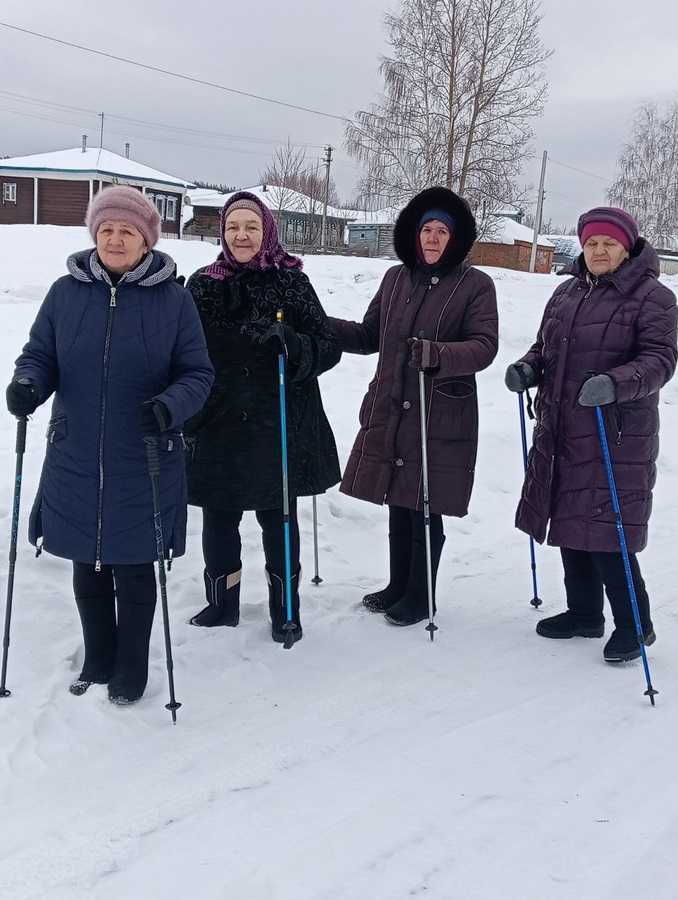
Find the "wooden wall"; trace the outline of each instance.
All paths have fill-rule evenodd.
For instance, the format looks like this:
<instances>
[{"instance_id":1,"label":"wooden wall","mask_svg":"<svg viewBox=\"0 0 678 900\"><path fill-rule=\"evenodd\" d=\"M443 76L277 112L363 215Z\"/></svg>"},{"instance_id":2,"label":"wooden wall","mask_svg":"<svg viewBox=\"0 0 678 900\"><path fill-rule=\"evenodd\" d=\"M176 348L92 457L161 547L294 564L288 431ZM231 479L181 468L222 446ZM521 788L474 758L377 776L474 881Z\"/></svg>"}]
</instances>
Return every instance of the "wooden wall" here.
<instances>
[{"instance_id":1,"label":"wooden wall","mask_svg":"<svg viewBox=\"0 0 678 900\"><path fill-rule=\"evenodd\" d=\"M38 224L45 224L79 226L83 226L89 199L89 181L79 181L48 179L40 178L38 189Z\"/></svg>"},{"instance_id":2,"label":"wooden wall","mask_svg":"<svg viewBox=\"0 0 678 900\"><path fill-rule=\"evenodd\" d=\"M34 215L34 185L33 178L20 178L13 175L0 175L0 224L32 224ZM3 187L4 183L16 184L16 203L3 203Z\"/></svg>"}]
</instances>

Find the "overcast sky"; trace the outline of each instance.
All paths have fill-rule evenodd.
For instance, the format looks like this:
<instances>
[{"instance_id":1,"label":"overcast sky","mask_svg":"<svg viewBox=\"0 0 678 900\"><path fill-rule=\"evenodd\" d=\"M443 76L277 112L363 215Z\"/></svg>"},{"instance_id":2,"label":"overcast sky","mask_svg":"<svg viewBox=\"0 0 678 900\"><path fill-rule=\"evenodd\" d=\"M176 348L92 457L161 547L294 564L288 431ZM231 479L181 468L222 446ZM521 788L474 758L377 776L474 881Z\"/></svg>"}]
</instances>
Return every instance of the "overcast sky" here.
<instances>
[{"instance_id":1,"label":"overcast sky","mask_svg":"<svg viewBox=\"0 0 678 900\"><path fill-rule=\"evenodd\" d=\"M104 147L121 153L129 140L136 160L182 177L245 185L255 184L276 143L287 140L309 144L309 157L320 156L325 143L337 147L334 174L343 200L351 197L359 171L342 147L343 127L339 121L243 98L0 28L0 155L18 156L79 145L81 133L88 133L90 145L99 144L99 110L105 113ZM381 0L296 0L292 3L270 0L190 0L119 0L112 4L96 4L88 0L2 0L1 21L228 86L344 116L369 105L380 89L379 58L386 50L382 17L390 4ZM555 51L548 67L550 93L545 115L535 123L534 159L526 161L525 182L537 185L542 150L546 148L554 161L548 168L545 217L573 225L580 210L605 200L605 180L613 177L616 161L638 102L678 97L678 2L667 0L544 0L542 34L545 45ZM181 126L186 133L143 127L143 122ZM564 168L563 164L596 173L596 178ZM54 105L42 105L8 95L18 94ZM55 104L91 110L87 112L58 108ZM137 119L135 123L122 122L113 116Z\"/></svg>"}]
</instances>

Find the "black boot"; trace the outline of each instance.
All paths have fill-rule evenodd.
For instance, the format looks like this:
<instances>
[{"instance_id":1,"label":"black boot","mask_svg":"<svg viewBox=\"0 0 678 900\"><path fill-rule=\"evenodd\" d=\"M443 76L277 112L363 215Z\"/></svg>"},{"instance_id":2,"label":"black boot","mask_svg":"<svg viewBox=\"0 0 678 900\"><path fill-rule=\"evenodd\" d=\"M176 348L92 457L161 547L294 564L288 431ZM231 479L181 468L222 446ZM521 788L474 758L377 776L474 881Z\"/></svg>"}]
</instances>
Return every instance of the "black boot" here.
<instances>
[{"instance_id":1,"label":"black boot","mask_svg":"<svg viewBox=\"0 0 678 900\"><path fill-rule=\"evenodd\" d=\"M613 613L615 628L603 651L604 661L612 663L629 661L639 658L641 654L628 588L628 584L621 554L600 554L606 591ZM649 599L636 557L633 553L629 559L635 591L644 643L648 647L655 642L656 638L651 619Z\"/></svg>"},{"instance_id":2,"label":"black boot","mask_svg":"<svg viewBox=\"0 0 678 900\"><path fill-rule=\"evenodd\" d=\"M611 663L617 663L635 660L642 655L635 627L616 627L603 650L604 661ZM644 646L651 646L657 639L651 623L644 632L643 639Z\"/></svg>"},{"instance_id":3,"label":"black boot","mask_svg":"<svg viewBox=\"0 0 678 900\"><path fill-rule=\"evenodd\" d=\"M406 517L404 523L398 523L400 527L391 524L389 528L389 559L390 579L387 587L379 591L364 596L363 604L370 612L383 613L400 600L404 595L407 585L410 570L412 542L409 524L409 511L406 511Z\"/></svg>"},{"instance_id":4,"label":"black boot","mask_svg":"<svg viewBox=\"0 0 678 900\"><path fill-rule=\"evenodd\" d=\"M148 667L149 645L156 601L156 584L153 566L149 564L136 566L120 566L115 569L118 615L118 638L115 671L108 684L108 692L111 702L122 705L136 702L143 694L148 680Z\"/></svg>"},{"instance_id":5,"label":"black boot","mask_svg":"<svg viewBox=\"0 0 678 900\"><path fill-rule=\"evenodd\" d=\"M604 633L603 598L603 584L594 553L583 551L561 548L568 611L540 620L536 626L536 632L541 636L553 639L570 639L575 637L600 638Z\"/></svg>"},{"instance_id":6,"label":"black boot","mask_svg":"<svg viewBox=\"0 0 678 900\"><path fill-rule=\"evenodd\" d=\"M392 625L405 626L412 625L429 618L426 547L424 538L417 535L412 542L411 561L408 581L404 596L395 604L388 609L385 615L386 620ZM433 615L437 611L435 601L435 589L439 564L445 539L444 535L437 536L432 532L431 537L431 556L433 583Z\"/></svg>"},{"instance_id":7,"label":"black boot","mask_svg":"<svg viewBox=\"0 0 678 900\"><path fill-rule=\"evenodd\" d=\"M266 567L266 573L269 591L269 609L272 626L272 639L278 643L284 643L287 639L288 632L285 627L287 622L287 609L284 585L285 577L272 572ZM298 589L300 570L292 575L292 622L294 626L291 633L293 642L301 640L303 633L300 618L300 605Z\"/></svg>"},{"instance_id":8,"label":"black boot","mask_svg":"<svg viewBox=\"0 0 678 900\"><path fill-rule=\"evenodd\" d=\"M91 684L107 684L114 670L117 638L115 610L115 596L112 576L110 572L94 573L93 567L75 564L74 569L74 587L76 595L76 603L81 622L85 649L85 657L82 670L78 678L69 686L69 691L76 696L84 694ZM81 596L82 591L89 592L92 596Z\"/></svg>"},{"instance_id":9,"label":"black boot","mask_svg":"<svg viewBox=\"0 0 678 900\"><path fill-rule=\"evenodd\" d=\"M554 639L568 639L576 637L599 638L604 635L604 622L601 620L581 618L569 609L568 611L540 620L536 626L536 632L542 636Z\"/></svg>"},{"instance_id":10,"label":"black boot","mask_svg":"<svg viewBox=\"0 0 678 900\"><path fill-rule=\"evenodd\" d=\"M214 579L205 568L204 577L208 606L190 619L190 624L203 627L227 626L234 627L239 624L239 604L241 573L241 569L233 573L222 575Z\"/></svg>"}]
</instances>

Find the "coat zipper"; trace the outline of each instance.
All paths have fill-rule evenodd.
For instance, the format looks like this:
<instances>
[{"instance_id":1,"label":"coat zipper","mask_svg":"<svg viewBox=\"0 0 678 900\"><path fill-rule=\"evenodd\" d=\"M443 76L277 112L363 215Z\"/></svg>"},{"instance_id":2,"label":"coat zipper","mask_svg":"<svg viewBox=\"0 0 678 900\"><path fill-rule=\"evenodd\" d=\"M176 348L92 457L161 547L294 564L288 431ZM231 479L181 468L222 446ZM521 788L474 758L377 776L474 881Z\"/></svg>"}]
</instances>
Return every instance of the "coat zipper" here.
<instances>
[{"instance_id":1,"label":"coat zipper","mask_svg":"<svg viewBox=\"0 0 678 900\"><path fill-rule=\"evenodd\" d=\"M593 291L598 285L598 279L592 277L589 279L587 279L589 286L588 290L585 295L583 299L584 301L588 299Z\"/></svg>"},{"instance_id":2,"label":"coat zipper","mask_svg":"<svg viewBox=\"0 0 678 900\"><path fill-rule=\"evenodd\" d=\"M99 482L97 520L96 554L95 571L100 573L102 569L101 557L102 553L102 528L103 506L104 470L104 446L107 384L110 348L114 311L116 307L116 300L117 286L110 285L110 298L107 327L103 359L103 369L102 392L100 415L99 464Z\"/></svg>"}]
</instances>

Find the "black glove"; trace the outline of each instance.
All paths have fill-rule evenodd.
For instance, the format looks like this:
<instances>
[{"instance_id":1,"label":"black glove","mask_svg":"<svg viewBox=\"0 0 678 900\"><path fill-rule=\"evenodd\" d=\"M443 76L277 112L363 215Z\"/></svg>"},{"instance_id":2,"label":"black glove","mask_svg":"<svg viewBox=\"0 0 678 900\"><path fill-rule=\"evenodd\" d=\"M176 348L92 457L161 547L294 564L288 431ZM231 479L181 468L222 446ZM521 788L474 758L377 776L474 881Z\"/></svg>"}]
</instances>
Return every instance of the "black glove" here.
<instances>
[{"instance_id":1,"label":"black glove","mask_svg":"<svg viewBox=\"0 0 678 900\"><path fill-rule=\"evenodd\" d=\"M600 374L588 378L584 383L580 391L577 403L582 406L593 407L607 405L616 401L616 389L615 384L612 378L605 374Z\"/></svg>"},{"instance_id":2,"label":"black glove","mask_svg":"<svg viewBox=\"0 0 678 900\"><path fill-rule=\"evenodd\" d=\"M17 417L23 417L33 414L39 404L39 396L37 387L30 379L24 378L19 378L13 380L7 388L6 393L6 399L8 411L13 415Z\"/></svg>"},{"instance_id":3,"label":"black glove","mask_svg":"<svg viewBox=\"0 0 678 900\"><path fill-rule=\"evenodd\" d=\"M297 363L301 355L302 346L298 335L289 325L277 322L266 329L257 339L259 343L270 348L277 354L286 351L288 361L294 364Z\"/></svg>"},{"instance_id":4,"label":"black glove","mask_svg":"<svg viewBox=\"0 0 678 900\"><path fill-rule=\"evenodd\" d=\"M524 362L518 362L508 366L505 376L505 384L508 389L513 392L523 392L529 388L534 387L537 383L536 375L532 367L528 364Z\"/></svg>"},{"instance_id":5,"label":"black glove","mask_svg":"<svg viewBox=\"0 0 678 900\"><path fill-rule=\"evenodd\" d=\"M171 421L171 416L166 406L162 401L156 400L151 400L143 403L140 409L141 425L142 431L145 436L157 436L169 429Z\"/></svg>"},{"instance_id":6,"label":"black glove","mask_svg":"<svg viewBox=\"0 0 678 900\"><path fill-rule=\"evenodd\" d=\"M409 366L418 369L422 369L427 373L434 373L440 366L440 354L434 342L424 339L417 339L411 338L408 342L410 350L409 362Z\"/></svg>"}]
</instances>

